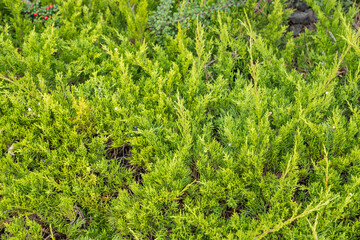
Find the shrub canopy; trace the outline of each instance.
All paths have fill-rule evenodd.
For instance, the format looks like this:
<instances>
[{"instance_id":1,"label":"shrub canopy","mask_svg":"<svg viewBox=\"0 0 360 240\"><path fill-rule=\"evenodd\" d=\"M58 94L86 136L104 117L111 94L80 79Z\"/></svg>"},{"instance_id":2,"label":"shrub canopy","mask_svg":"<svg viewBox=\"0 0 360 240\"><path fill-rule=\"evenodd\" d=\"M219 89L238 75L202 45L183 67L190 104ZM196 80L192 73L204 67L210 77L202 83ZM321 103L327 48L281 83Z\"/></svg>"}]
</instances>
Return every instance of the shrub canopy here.
<instances>
[{"instance_id":1,"label":"shrub canopy","mask_svg":"<svg viewBox=\"0 0 360 240\"><path fill-rule=\"evenodd\" d=\"M316 29L306 29L295 38L288 28L288 18L294 10L286 8L288 1L281 0L269 1L194 1L193 8L184 1L124 0L41 0L41 7L57 3L58 12L53 12L52 18L34 23L35 17L23 11L25 4L22 0L2 0L0 7L0 235L8 239L190 239L360 239L360 141L359 137L360 121L360 56L359 33L353 20L358 18L356 5L348 7L335 0L322 1L306 0L316 15ZM191 17L178 22L179 14Z\"/></svg>"}]
</instances>

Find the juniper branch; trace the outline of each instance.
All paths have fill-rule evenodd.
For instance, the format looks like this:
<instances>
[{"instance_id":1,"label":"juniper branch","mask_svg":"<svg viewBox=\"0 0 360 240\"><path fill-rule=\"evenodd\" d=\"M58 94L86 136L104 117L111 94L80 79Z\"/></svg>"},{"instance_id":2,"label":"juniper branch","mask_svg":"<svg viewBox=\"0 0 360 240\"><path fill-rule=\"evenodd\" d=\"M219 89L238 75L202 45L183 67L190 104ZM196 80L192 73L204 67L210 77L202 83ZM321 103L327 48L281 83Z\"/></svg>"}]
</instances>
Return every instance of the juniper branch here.
<instances>
[{"instance_id":1,"label":"juniper branch","mask_svg":"<svg viewBox=\"0 0 360 240\"><path fill-rule=\"evenodd\" d=\"M314 207L310 209L307 209L302 213L296 216L293 216L289 219L284 222L280 223L272 229L257 236L253 239L261 239L270 233L275 232L279 230L283 227L293 222L298 219L306 216L315 211L317 211L321 209L321 208L325 206L325 208L328 204L340 196L337 196L324 202L321 201L319 204Z\"/></svg>"}]
</instances>

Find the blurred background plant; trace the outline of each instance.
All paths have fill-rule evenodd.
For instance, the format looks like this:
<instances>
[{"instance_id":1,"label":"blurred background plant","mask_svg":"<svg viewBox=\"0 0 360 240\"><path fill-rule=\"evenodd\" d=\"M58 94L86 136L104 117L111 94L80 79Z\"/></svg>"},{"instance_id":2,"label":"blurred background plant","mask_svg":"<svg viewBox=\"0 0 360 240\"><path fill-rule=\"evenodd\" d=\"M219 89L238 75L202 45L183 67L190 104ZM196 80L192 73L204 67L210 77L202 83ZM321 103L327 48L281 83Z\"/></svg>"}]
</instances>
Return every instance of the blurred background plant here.
<instances>
[{"instance_id":1,"label":"blurred background plant","mask_svg":"<svg viewBox=\"0 0 360 240\"><path fill-rule=\"evenodd\" d=\"M175 37L177 33L177 25L180 24L182 28L189 28L192 20L196 20L197 16L202 24L207 30L211 24L211 14L218 11L225 11L230 12L232 7L240 7L244 5L246 1L242 0L236 0L216 1L212 3L206 3L206 1L198 1L200 0L191 1L189 0L181 2L173 0L161 0L156 10L153 15L149 17L149 29L156 35L158 39L162 42L162 37L168 35Z\"/></svg>"},{"instance_id":2,"label":"blurred background plant","mask_svg":"<svg viewBox=\"0 0 360 240\"><path fill-rule=\"evenodd\" d=\"M42 6L41 1L42 0L37 0L32 3L30 1L28 4L24 4L24 7L22 13L32 20L35 25L39 22L45 23L45 21L46 21L53 18L55 14L59 13L58 5L56 4L52 4L44 6ZM59 21L58 19L55 20L58 26Z\"/></svg>"}]
</instances>

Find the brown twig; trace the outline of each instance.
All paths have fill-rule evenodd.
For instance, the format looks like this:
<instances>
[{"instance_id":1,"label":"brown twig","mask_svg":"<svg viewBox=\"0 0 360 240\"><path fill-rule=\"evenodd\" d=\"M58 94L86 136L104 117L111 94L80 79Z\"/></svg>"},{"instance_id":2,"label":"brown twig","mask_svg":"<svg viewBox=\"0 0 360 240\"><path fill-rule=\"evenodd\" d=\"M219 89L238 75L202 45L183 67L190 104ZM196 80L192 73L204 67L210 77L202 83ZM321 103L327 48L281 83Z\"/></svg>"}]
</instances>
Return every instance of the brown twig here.
<instances>
[{"instance_id":1,"label":"brown twig","mask_svg":"<svg viewBox=\"0 0 360 240\"><path fill-rule=\"evenodd\" d=\"M311 68L313 68L313 66L310 61L310 60L306 55L305 58L308 62Z\"/></svg>"},{"instance_id":2,"label":"brown twig","mask_svg":"<svg viewBox=\"0 0 360 240\"><path fill-rule=\"evenodd\" d=\"M259 0L257 3L256 7L255 8L254 13L255 13L260 9L260 5L262 1L263 0Z\"/></svg>"},{"instance_id":3,"label":"brown twig","mask_svg":"<svg viewBox=\"0 0 360 240\"><path fill-rule=\"evenodd\" d=\"M255 8L254 13L260 12L261 13L265 16L267 16L267 14L263 12L263 11L266 6L265 4L260 10L260 4L261 4L263 0L259 0Z\"/></svg>"},{"instance_id":4,"label":"brown twig","mask_svg":"<svg viewBox=\"0 0 360 240\"><path fill-rule=\"evenodd\" d=\"M208 66L218 60L216 59L213 60L209 62L204 65L204 70L206 78L206 82L208 82L208 76L210 76L213 82L214 80L214 79L210 73L207 69Z\"/></svg>"}]
</instances>

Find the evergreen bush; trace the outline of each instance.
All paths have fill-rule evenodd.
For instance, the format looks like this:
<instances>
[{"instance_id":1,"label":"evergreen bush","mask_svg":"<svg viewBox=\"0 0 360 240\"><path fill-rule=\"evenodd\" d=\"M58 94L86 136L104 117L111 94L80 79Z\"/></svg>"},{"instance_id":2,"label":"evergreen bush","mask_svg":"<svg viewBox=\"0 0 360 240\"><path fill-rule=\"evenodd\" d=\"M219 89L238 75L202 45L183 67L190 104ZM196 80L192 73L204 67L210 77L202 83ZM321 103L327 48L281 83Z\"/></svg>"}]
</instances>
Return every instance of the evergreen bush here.
<instances>
[{"instance_id":1,"label":"evergreen bush","mask_svg":"<svg viewBox=\"0 0 360 240\"><path fill-rule=\"evenodd\" d=\"M206 0L202 1L102 0L43 0L39 7L58 6L59 12L42 24L35 24L23 11L26 3L21 0L2 0L0 7L0 236L6 239L360 239L360 109L360 61L359 33L352 24L359 11L355 3L344 10L344 4L336 0L320 1L306 0L317 16L316 31L307 29L296 38L288 30L288 19L293 10L285 8L289 1L281 0L267 1L249 0L237 7L238 1Z\"/></svg>"}]
</instances>

